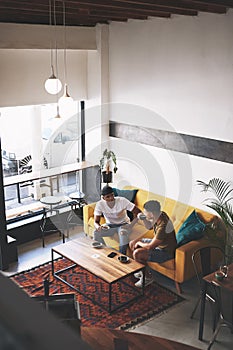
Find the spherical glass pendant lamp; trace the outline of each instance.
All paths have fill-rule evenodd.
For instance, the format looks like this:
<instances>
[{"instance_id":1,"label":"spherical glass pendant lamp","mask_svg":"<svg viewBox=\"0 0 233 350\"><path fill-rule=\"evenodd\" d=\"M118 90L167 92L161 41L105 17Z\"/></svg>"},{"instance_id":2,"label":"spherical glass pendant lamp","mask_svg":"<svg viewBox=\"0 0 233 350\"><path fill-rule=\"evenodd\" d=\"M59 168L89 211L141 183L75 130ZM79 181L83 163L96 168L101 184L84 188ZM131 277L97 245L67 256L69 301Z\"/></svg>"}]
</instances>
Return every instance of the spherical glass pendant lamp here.
<instances>
[{"instance_id":1,"label":"spherical glass pendant lamp","mask_svg":"<svg viewBox=\"0 0 233 350\"><path fill-rule=\"evenodd\" d=\"M62 116L68 116L73 115L74 111L74 102L73 98L69 95L68 91L68 87L66 83L64 87L64 92L63 96L59 99L59 109L61 113Z\"/></svg>"},{"instance_id":2,"label":"spherical glass pendant lamp","mask_svg":"<svg viewBox=\"0 0 233 350\"><path fill-rule=\"evenodd\" d=\"M62 107L60 106L65 106L72 105L73 103L73 98L69 95L68 91L68 87L66 83L64 87L64 92L63 96L59 99L59 106Z\"/></svg>"},{"instance_id":3,"label":"spherical glass pendant lamp","mask_svg":"<svg viewBox=\"0 0 233 350\"><path fill-rule=\"evenodd\" d=\"M51 94L56 94L60 92L62 88L62 84L60 80L55 76L53 66L51 66L52 73L50 77L46 80L44 85L47 92Z\"/></svg>"}]
</instances>

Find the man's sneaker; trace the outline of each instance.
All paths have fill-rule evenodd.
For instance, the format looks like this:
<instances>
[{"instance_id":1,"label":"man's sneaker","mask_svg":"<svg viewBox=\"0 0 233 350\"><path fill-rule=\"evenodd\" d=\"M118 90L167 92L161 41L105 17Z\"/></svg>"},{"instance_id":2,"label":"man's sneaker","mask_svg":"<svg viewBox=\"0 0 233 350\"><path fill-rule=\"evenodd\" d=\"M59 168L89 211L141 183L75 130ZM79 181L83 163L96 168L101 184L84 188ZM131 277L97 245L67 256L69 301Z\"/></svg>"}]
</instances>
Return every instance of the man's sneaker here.
<instances>
[{"instance_id":1,"label":"man's sneaker","mask_svg":"<svg viewBox=\"0 0 233 350\"><path fill-rule=\"evenodd\" d=\"M143 275L142 271L141 271L134 273L134 277L139 279L144 276Z\"/></svg>"},{"instance_id":2,"label":"man's sneaker","mask_svg":"<svg viewBox=\"0 0 233 350\"><path fill-rule=\"evenodd\" d=\"M153 283L154 280L152 276L148 277L146 275L145 280L145 286L149 285L149 284ZM143 278L141 277L135 284L136 287L142 288L143 284Z\"/></svg>"}]
</instances>

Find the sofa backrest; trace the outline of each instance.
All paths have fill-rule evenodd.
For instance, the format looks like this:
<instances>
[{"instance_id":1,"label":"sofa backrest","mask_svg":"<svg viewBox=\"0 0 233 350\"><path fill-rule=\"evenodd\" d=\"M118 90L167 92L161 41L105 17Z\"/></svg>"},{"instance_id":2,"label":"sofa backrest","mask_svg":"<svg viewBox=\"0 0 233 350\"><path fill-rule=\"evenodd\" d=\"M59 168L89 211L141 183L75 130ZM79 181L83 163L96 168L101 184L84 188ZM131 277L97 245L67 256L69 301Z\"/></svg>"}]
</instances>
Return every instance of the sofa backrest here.
<instances>
[{"instance_id":1,"label":"sofa backrest","mask_svg":"<svg viewBox=\"0 0 233 350\"><path fill-rule=\"evenodd\" d=\"M160 202L162 210L166 212L169 216L173 223L176 233L180 227L187 217L191 214L194 209L196 209L196 211L200 217L204 222L211 222L216 216L210 213L206 212L184 203L174 200L170 198L155 194L139 188L135 198L135 205L139 207L142 210L145 202L149 200L156 200ZM136 186L125 186L124 189L136 189Z\"/></svg>"}]
</instances>

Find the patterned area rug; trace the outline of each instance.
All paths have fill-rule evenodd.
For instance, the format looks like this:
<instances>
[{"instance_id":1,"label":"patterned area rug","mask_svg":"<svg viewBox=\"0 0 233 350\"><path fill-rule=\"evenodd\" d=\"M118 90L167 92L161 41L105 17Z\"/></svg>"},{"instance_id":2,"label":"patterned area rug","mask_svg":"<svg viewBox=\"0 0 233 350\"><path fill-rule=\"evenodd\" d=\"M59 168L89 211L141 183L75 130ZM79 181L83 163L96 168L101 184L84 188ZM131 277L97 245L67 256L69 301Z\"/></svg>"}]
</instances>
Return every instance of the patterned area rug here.
<instances>
[{"instance_id":1,"label":"patterned area rug","mask_svg":"<svg viewBox=\"0 0 233 350\"><path fill-rule=\"evenodd\" d=\"M70 287L52 276L51 267L50 262L26 271L22 272L9 277L14 281L30 296L40 296L44 294L44 279L49 278L49 294L64 293L75 293L80 309L80 315L82 326L108 327L114 329L121 329L126 330L144 322L166 311L171 307L184 300L182 297L155 282L145 288L145 293L139 299L128 304L111 313L96 304L85 296L89 296L97 302L104 306L108 306L108 285L85 270L79 267L76 267L63 272L62 277L73 284L77 283L80 289L85 295L80 294ZM112 303L116 306L132 298L134 293L138 292L138 288L134 287L134 283L138 280L131 276L122 282L114 285ZM67 266L67 259L59 259L55 261L55 271L62 269Z\"/></svg>"}]
</instances>

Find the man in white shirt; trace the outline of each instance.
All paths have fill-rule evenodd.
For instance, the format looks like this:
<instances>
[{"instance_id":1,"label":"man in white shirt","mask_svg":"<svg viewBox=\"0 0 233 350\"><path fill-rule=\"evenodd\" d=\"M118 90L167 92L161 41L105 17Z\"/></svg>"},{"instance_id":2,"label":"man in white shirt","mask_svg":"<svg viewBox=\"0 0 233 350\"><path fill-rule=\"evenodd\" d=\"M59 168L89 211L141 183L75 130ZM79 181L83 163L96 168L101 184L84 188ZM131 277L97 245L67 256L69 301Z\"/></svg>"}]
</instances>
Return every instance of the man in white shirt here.
<instances>
[{"instance_id":1,"label":"man in white shirt","mask_svg":"<svg viewBox=\"0 0 233 350\"><path fill-rule=\"evenodd\" d=\"M94 214L94 222L95 228L94 235L94 239L100 243L105 244L103 237L112 236L118 231L120 250L121 254L126 254L127 249L129 241L129 236L135 223L138 221L137 214L141 212L141 210L135 206L135 204L131 202L127 199L123 197L114 197L114 193L113 188L107 185L101 190L102 199L96 203ZM134 217L131 223L126 211L131 211ZM100 221L102 214L105 218L106 224L102 226L100 225Z\"/></svg>"}]
</instances>

